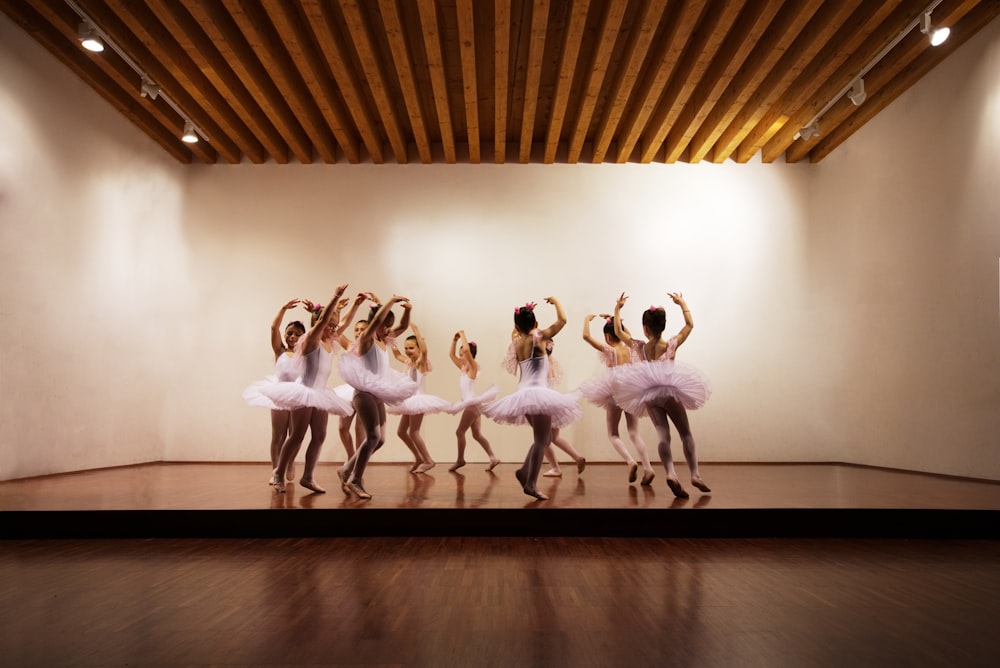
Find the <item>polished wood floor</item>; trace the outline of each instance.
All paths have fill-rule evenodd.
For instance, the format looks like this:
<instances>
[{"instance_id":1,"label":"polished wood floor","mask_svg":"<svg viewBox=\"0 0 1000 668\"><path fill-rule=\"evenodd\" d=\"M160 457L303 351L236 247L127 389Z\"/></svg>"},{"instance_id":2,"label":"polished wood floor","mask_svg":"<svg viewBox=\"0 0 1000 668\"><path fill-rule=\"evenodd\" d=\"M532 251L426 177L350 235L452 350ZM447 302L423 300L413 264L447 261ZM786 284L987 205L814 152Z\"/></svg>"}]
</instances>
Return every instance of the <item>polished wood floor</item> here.
<instances>
[{"instance_id":1,"label":"polished wood floor","mask_svg":"<svg viewBox=\"0 0 1000 668\"><path fill-rule=\"evenodd\" d=\"M0 664L13 667L142 666L477 666L602 667L611 666L883 667L891 666L992 667L1000 665L1000 541L699 540L566 538L337 538L270 540L178 540L0 541Z\"/></svg>"},{"instance_id":2,"label":"polished wood floor","mask_svg":"<svg viewBox=\"0 0 1000 668\"><path fill-rule=\"evenodd\" d=\"M539 488L551 498L540 503L524 495L514 477L515 464L503 463L492 473L487 473L483 464L469 464L458 473L449 473L444 463L424 475L410 474L405 464L372 464L367 471L366 486L375 498L364 502L344 496L339 487L334 464L321 464L315 479L329 490L327 494L314 494L297 485L290 485L286 494L276 494L267 483L270 473L267 464L191 464L157 463L0 482L0 510L192 510L298 508L331 509L362 508L552 508L797 509L967 509L1000 510L1000 483L839 464L703 464L701 473L712 488L712 494L702 494L689 485L684 467L679 467L680 478L690 493L690 499L676 499L667 488L661 466L651 487L627 483L625 464L590 464L580 475L573 464L563 465L563 478L540 478Z\"/></svg>"}]
</instances>

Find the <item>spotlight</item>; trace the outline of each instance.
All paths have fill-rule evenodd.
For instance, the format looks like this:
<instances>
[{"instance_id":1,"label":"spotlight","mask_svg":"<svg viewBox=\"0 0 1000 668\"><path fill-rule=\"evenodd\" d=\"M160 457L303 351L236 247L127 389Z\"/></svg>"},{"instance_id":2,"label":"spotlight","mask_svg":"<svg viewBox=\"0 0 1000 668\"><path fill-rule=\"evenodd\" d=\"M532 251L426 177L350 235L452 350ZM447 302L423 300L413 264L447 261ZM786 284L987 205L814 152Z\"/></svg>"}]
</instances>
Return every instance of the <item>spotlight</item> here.
<instances>
[{"instance_id":1,"label":"spotlight","mask_svg":"<svg viewBox=\"0 0 1000 668\"><path fill-rule=\"evenodd\" d=\"M808 140L820 134L818 123L818 121L814 120L808 125L799 130L798 137L803 140Z\"/></svg>"},{"instance_id":2,"label":"spotlight","mask_svg":"<svg viewBox=\"0 0 1000 668\"><path fill-rule=\"evenodd\" d=\"M931 12L927 11L922 16L920 26L921 32L928 36L932 46L937 46L946 41L950 34L950 28L944 27L934 29L931 22Z\"/></svg>"},{"instance_id":3,"label":"spotlight","mask_svg":"<svg viewBox=\"0 0 1000 668\"><path fill-rule=\"evenodd\" d=\"M848 95L848 97L855 106L860 106L866 99L867 95L865 90L863 78L858 78L853 82L852 87Z\"/></svg>"},{"instance_id":4,"label":"spotlight","mask_svg":"<svg viewBox=\"0 0 1000 668\"><path fill-rule=\"evenodd\" d=\"M194 126L192 122L189 120L185 122L184 129L181 139L186 143L197 143L199 139Z\"/></svg>"},{"instance_id":5,"label":"spotlight","mask_svg":"<svg viewBox=\"0 0 1000 668\"><path fill-rule=\"evenodd\" d=\"M78 39L83 47L88 50L94 52L102 52L104 49L103 41L94 27L89 21L82 21L78 27Z\"/></svg>"},{"instance_id":6,"label":"spotlight","mask_svg":"<svg viewBox=\"0 0 1000 668\"><path fill-rule=\"evenodd\" d=\"M153 100L156 100L160 92L160 88L157 84L147 77L143 77L141 85L141 97L148 97Z\"/></svg>"}]
</instances>

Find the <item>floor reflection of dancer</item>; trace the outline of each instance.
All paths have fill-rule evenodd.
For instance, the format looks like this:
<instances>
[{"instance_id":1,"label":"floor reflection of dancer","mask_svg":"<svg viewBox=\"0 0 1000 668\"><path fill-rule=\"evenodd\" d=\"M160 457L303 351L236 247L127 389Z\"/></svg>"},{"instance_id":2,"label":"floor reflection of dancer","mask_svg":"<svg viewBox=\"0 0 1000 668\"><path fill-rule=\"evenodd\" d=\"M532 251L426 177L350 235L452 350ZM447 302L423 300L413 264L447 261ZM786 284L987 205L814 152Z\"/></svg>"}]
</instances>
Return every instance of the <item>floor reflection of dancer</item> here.
<instances>
[{"instance_id":1,"label":"floor reflection of dancer","mask_svg":"<svg viewBox=\"0 0 1000 668\"><path fill-rule=\"evenodd\" d=\"M356 452L355 443L359 445L364 439L364 429L360 420L355 421L356 412L344 416L340 416L338 423L338 434L345 449L348 461ZM361 333L367 325L367 320L358 320L353 327L353 339L348 339L343 333L339 338L339 344L345 352L349 350L353 342L357 340ZM333 388L341 397L353 405L354 388L345 383ZM354 423L354 437L352 441L351 427Z\"/></svg>"},{"instance_id":2,"label":"floor reflection of dancer","mask_svg":"<svg viewBox=\"0 0 1000 668\"><path fill-rule=\"evenodd\" d=\"M366 438L352 457L339 472L345 493L364 499L372 498L363 486L363 476L371 455L384 444L384 431L386 419L385 403L398 403L417 392L417 384L389 367L387 343L403 333L409 326L411 303L404 297L396 296L380 306L372 294L368 296L376 303L369 316L368 323L349 353L341 357L340 370L342 378L355 389L354 407L365 429ZM393 329L395 317L391 309L398 303L404 309L398 325Z\"/></svg>"},{"instance_id":3,"label":"floor reflection of dancer","mask_svg":"<svg viewBox=\"0 0 1000 668\"><path fill-rule=\"evenodd\" d=\"M473 437L482 447L488 456L489 464L486 470L491 472L500 462L494 453L489 442L481 432L482 414L482 405L494 399L498 393L497 385L492 385L482 394L476 394L474 384L479 372L479 365L476 361L477 349L476 342L467 342L464 330L455 333L452 341L449 354L452 361L460 371L459 383L461 400L452 407L452 413L462 413L456 430L457 446L457 458L455 464L448 470L453 472L465 466L466 432L471 431ZM456 346L460 345L456 354Z\"/></svg>"},{"instance_id":4,"label":"floor reflection of dancer","mask_svg":"<svg viewBox=\"0 0 1000 668\"><path fill-rule=\"evenodd\" d=\"M299 360L295 355L295 347L299 339L306 331L304 324L297 320L290 323L284 328L284 339L282 339L281 326L286 312L298 305L307 303L303 300L292 299L280 308L271 325L270 332L271 345L275 358L275 373L264 380L252 383L243 393L243 397L249 405L270 409L271 428L270 457L272 474L269 484L274 484L273 470L276 468L281 448L287 437L290 418L290 411L278 407L275 403L260 392L261 388L276 382L294 382L301 374ZM288 470L289 480L294 476L293 461Z\"/></svg>"},{"instance_id":5,"label":"floor reflection of dancer","mask_svg":"<svg viewBox=\"0 0 1000 668\"><path fill-rule=\"evenodd\" d=\"M586 466L586 459L561 435L559 427L553 427L551 445L546 448L545 455L550 467L543 475L543 477L562 477L561 468L553 447L557 447L570 456L576 465L578 474L582 473ZM552 341L548 341L545 346L549 361L548 385L554 389L560 386L563 376L561 366L558 361L552 355L554 346Z\"/></svg>"},{"instance_id":6,"label":"floor reflection of dancer","mask_svg":"<svg viewBox=\"0 0 1000 668\"><path fill-rule=\"evenodd\" d=\"M326 386L331 372L335 341L343 331L338 326L339 320L338 303L347 285L340 285L327 306L314 312L312 326L299 343L296 353L302 360L302 376L298 382L279 383L264 389L264 393L277 405L291 410L289 435L282 447L275 470L274 491L285 492L285 470L299 451L307 430L312 434L306 450L305 465L299 484L316 493L326 492L314 481L314 474L326 436L329 414L345 415L353 411L350 404L342 399L334 390ZM357 307L357 301L352 309L351 318Z\"/></svg>"},{"instance_id":7,"label":"floor reflection of dancer","mask_svg":"<svg viewBox=\"0 0 1000 668\"><path fill-rule=\"evenodd\" d=\"M678 334L665 341L661 337L666 324L666 313L662 307L652 307L643 313L642 324L647 340L640 349L645 361L630 365L620 373L615 401L626 410L633 413L645 408L657 431L659 438L658 449L661 460L666 470L668 486L677 498L687 498L688 494L680 484L671 455L669 421L673 422L680 435L693 486L705 493L712 491L700 476L693 437L690 428L686 409L700 408L711 395L710 385L701 372L687 365L675 362L676 349L687 339L693 328L691 313L680 293L668 293L672 300L681 307L685 323ZM623 292L617 302L614 315L615 334L628 345L632 338L621 327L620 310L628 298Z\"/></svg>"},{"instance_id":8,"label":"floor reflection of dancer","mask_svg":"<svg viewBox=\"0 0 1000 668\"><path fill-rule=\"evenodd\" d=\"M545 299L556 308L556 321L545 329L538 329L533 302L515 310L514 321L517 337L513 342L514 355L520 375L518 387L513 393L484 405L483 413L499 423L518 424L528 423L532 427L534 439L522 466L515 474L525 493L541 500L548 498L537 489L537 481L546 449L551 441L553 426L562 427L578 418L582 412L575 397L562 394L548 386L549 366L545 346L567 323L562 306L554 296ZM512 373L514 368L506 367Z\"/></svg>"},{"instance_id":9,"label":"floor reflection of dancer","mask_svg":"<svg viewBox=\"0 0 1000 668\"><path fill-rule=\"evenodd\" d=\"M612 446L628 465L628 481L632 484L637 478L638 464L626 448L620 435L620 421L624 413L629 437L639 456L643 469L642 485L650 485L655 475L649 459L648 450L639 433L639 420L635 414L625 411L616 404L613 396L617 382L618 372L626 365L639 361L641 353L633 340L632 345L624 343L615 333L613 318L607 315L603 329L604 343L599 342L591 336L590 327L592 320L597 316L590 314L585 319L583 329L583 339L600 353L602 362L607 366L606 371L598 377L584 383L581 387L584 396L592 403L605 409L607 433ZM622 324L622 329L627 335L628 331Z\"/></svg>"},{"instance_id":10,"label":"floor reflection of dancer","mask_svg":"<svg viewBox=\"0 0 1000 668\"><path fill-rule=\"evenodd\" d=\"M410 470L415 473L425 473L436 465L428 450L421 433L421 425L426 414L444 412L451 409L452 403L443 398L425 393L425 381L432 368L428 355L426 343L416 324L411 321L410 328L414 333L405 340L403 355L394 344L392 350L395 356L407 366L409 378L417 384L418 388L417 392L400 403L387 405L387 412L401 416L397 434L415 456L415 464Z\"/></svg>"}]
</instances>

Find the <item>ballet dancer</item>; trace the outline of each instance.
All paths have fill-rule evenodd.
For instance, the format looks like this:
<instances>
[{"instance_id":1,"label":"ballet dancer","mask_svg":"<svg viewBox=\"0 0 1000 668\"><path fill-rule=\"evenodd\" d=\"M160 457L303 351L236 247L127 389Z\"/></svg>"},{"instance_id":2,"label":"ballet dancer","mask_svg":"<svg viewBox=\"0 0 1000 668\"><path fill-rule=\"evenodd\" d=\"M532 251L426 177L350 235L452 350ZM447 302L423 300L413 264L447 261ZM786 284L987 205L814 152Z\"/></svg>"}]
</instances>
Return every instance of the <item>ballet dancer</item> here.
<instances>
[{"instance_id":1,"label":"ballet dancer","mask_svg":"<svg viewBox=\"0 0 1000 668\"><path fill-rule=\"evenodd\" d=\"M698 370L675 361L676 350L688 337L693 328L691 313L680 293L668 293L673 302L681 307L684 318L684 326L676 335L664 341L662 336L666 323L666 311L661 307L651 307L642 314L643 331L648 340L639 348L643 361L624 367L620 373L614 397L615 402L628 412L635 413L645 408L655 427L659 438L658 451L667 475L667 486L677 498L689 498L677 476L670 449L670 434L668 418L672 421L681 438L685 457L691 474L691 484L704 493L712 491L700 476L693 437L690 428L686 409L699 409L712 394L708 379ZM616 336L630 346L633 338L621 327L620 311L628 298L623 292L616 303L613 321Z\"/></svg>"},{"instance_id":2,"label":"ballet dancer","mask_svg":"<svg viewBox=\"0 0 1000 668\"><path fill-rule=\"evenodd\" d=\"M583 328L583 339L600 353L601 360L607 368L603 374L584 383L580 388L584 396L593 404L605 409L607 433L611 445L628 465L628 482L633 483L637 478L638 464L626 448L620 435L620 421L624 413L629 437L639 456L643 469L642 485L649 486L655 476L649 457L647 447L639 433L639 420L635 414L625 411L615 403L613 396L617 382L618 371L624 366L639 361L640 355L634 340L631 345L626 344L615 334L613 317L601 315L606 319L603 329L604 343L600 342L591 336L591 323L597 315L590 314L585 317ZM622 330L628 332L623 323Z\"/></svg>"},{"instance_id":3,"label":"ballet dancer","mask_svg":"<svg viewBox=\"0 0 1000 668\"><path fill-rule=\"evenodd\" d=\"M308 308L308 300L292 299L280 308L270 327L270 340L275 359L275 373L264 380L252 383L243 393L243 397L251 406L270 408L271 428L270 455L272 475L269 484L274 484L273 470L276 468L281 448L287 437L290 418L290 411L278 408L276 404L261 393L261 388L276 382L294 382L301 374L300 359L295 356L295 348L298 341L306 332L304 324L297 320L290 323L284 328L284 339L282 339L281 326L286 312L298 305L304 305ZM288 472L290 478L294 476L294 462L291 462Z\"/></svg>"},{"instance_id":4,"label":"ballet dancer","mask_svg":"<svg viewBox=\"0 0 1000 668\"><path fill-rule=\"evenodd\" d=\"M397 434L415 456L415 465L409 470L414 473L425 473L437 465L428 450L420 431L425 414L444 412L452 408L452 403L443 398L425 393L424 388L426 377L432 370L427 351L426 343L415 322L411 318L410 329L414 333L405 339L404 348L405 354L400 353L397 347L393 344L392 349L395 356L407 366L409 378L417 384L417 392L400 403L387 405L387 413L401 416Z\"/></svg>"},{"instance_id":5,"label":"ballet dancer","mask_svg":"<svg viewBox=\"0 0 1000 668\"><path fill-rule=\"evenodd\" d=\"M345 493L369 500L372 496L363 487L363 476L371 455L383 445L386 416L386 403L400 403L418 391L418 384L389 367L387 344L403 333L409 326L411 304L405 297L395 296L381 305L374 299L376 306L371 309L367 325L349 352L341 357L340 366L341 377L354 388L354 407L365 429L366 437L353 456L338 473ZM398 303L402 308L403 314L398 325L393 329L395 317L391 309Z\"/></svg>"},{"instance_id":6,"label":"ballet dancer","mask_svg":"<svg viewBox=\"0 0 1000 668\"><path fill-rule=\"evenodd\" d=\"M535 304L529 303L515 310L514 322L518 335L513 343L516 361L520 376L517 388L513 393L490 402L483 407L483 413L498 423L517 424L529 423L532 428L534 439L523 464L514 474L526 494L540 500L549 498L537 490L537 482L545 452L551 441L553 426L562 427L579 418L582 412L576 397L560 393L548 386L549 366L545 346L566 324L566 317L560 302L554 297L547 297L545 301L555 306L557 320L544 329L539 329L534 312ZM507 370L513 372L508 365Z\"/></svg>"},{"instance_id":7,"label":"ballet dancer","mask_svg":"<svg viewBox=\"0 0 1000 668\"><path fill-rule=\"evenodd\" d=\"M500 462L481 430L482 416L482 405L494 399L498 393L497 385L492 385L484 392L477 395L474 388L475 381L479 372L479 365L476 361L477 349L476 343L467 341L464 329L454 334L449 353L450 358L460 372L459 381L460 401L452 406L451 413L462 413L456 430L457 446L457 458L455 464L448 469L451 473L465 466L466 432L471 431L473 437L482 447L488 456L489 464L486 470L490 473Z\"/></svg>"},{"instance_id":8,"label":"ballet dancer","mask_svg":"<svg viewBox=\"0 0 1000 668\"><path fill-rule=\"evenodd\" d=\"M355 422L356 413L352 411L349 415L339 416L338 427L338 435L345 449L347 457L345 461L349 460L356 452L355 443L359 444L365 439L364 430L360 420ZM354 323L353 330L353 338L349 339L345 334L340 335L338 342L342 349L347 352L367 325L367 320L362 319ZM333 388L344 399L353 404L354 388L348 384L344 383ZM354 435L352 440L351 425L354 424ZM370 294L365 297L370 298Z\"/></svg>"},{"instance_id":9,"label":"ballet dancer","mask_svg":"<svg viewBox=\"0 0 1000 668\"><path fill-rule=\"evenodd\" d=\"M546 448L546 459L550 467L543 475L543 477L562 477L561 468L553 446L557 447L570 456L576 464L578 474L582 473L586 466L586 459L561 435L559 427L552 427L552 440L550 446ZM554 344L549 340L546 344L546 352L549 358L549 370L548 381L549 387L558 388L561 383L563 376L561 366L558 361L552 355Z\"/></svg>"},{"instance_id":10,"label":"ballet dancer","mask_svg":"<svg viewBox=\"0 0 1000 668\"><path fill-rule=\"evenodd\" d=\"M326 436L329 414L345 415L353 411L352 406L326 385L332 369L334 343L343 331L339 324L338 304L346 288L346 284L337 287L335 294L326 307L314 310L312 326L301 340L296 353L303 361L302 375L298 382L277 383L261 391L279 406L291 410L289 434L281 449L274 473L274 490L284 494L286 468L298 453L308 428L311 436L306 452L304 471L299 481L301 485L315 493L326 493L315 481L314 474ZM352 315L344 321L348 323L358 305L356 301L352 308Z\"/></svg>"}]
</instances>

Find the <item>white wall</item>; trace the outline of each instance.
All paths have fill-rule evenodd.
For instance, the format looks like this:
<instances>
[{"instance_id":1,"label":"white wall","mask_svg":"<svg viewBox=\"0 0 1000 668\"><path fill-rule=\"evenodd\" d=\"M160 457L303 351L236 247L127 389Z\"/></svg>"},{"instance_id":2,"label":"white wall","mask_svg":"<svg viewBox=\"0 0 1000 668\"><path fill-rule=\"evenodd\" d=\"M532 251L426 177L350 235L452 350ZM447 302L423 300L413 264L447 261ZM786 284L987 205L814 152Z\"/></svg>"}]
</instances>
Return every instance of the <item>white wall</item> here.
<instances>
[{"instance_id":1,"label":"white wall","mask_svg":"<svg viewBox=\"0 0 1000 668\"><path fill-rule=\"evenodd\" d=\"M898 102L923 132L904 132L878 118L821 165L350 165L184 166L176 164L4 18L0 16L0 292L4 326L0 348L0 479L150 460L263 461L267 457L268 415L239 399L243 386L271 370L267 326L280 304L295 295L325 301L339 281L386 296L395 291L411 297L436 365L427 390L449 397L457 396L457 373L446 358L451 334L461 327L481 346L482 386L495 381L507 392L515 382L496 366L508 341L514 305L556 294L567 307L570 323L556 341L569 389L601 369L579 333L585 313L609 310L621 289L633 296L624 315L633 328L649 303L669 305L666 291L684 291L697 325L679 356L711 376L716 394L691 420L704 461L852 461L1000 479L1000 460L990 455L997 431L996 248L997 197L987 171L997 174L997 28L993 25ZM591 408L565 433L590 460L614 460L600 411ZM454 458L454 417L430 416L424 430L433 455L444 463ZM957 151L937 166L907 146L944 124ZM505 461L523 459L527 430L487 424L484 429ZM406 449L393 437L378 459L402 460ZM960 202L947 228L938 214L951 201ZM339 459L341 449L332 433L323 458ZM914 387L930 377L943 390L936 395ZM668 310L668 327L680 327L679 309ZM874 164L859 151L891 154ZM962 145L974 153L973 165L962 161ZM950 288L963 290L952 311ZM940 428L928 409L941 406ZM467 456L484 459L472 441ZM948 104L933 93L947 87ZM905 296L916 282L922 294Z\"/></svg>"}]
</instances>

